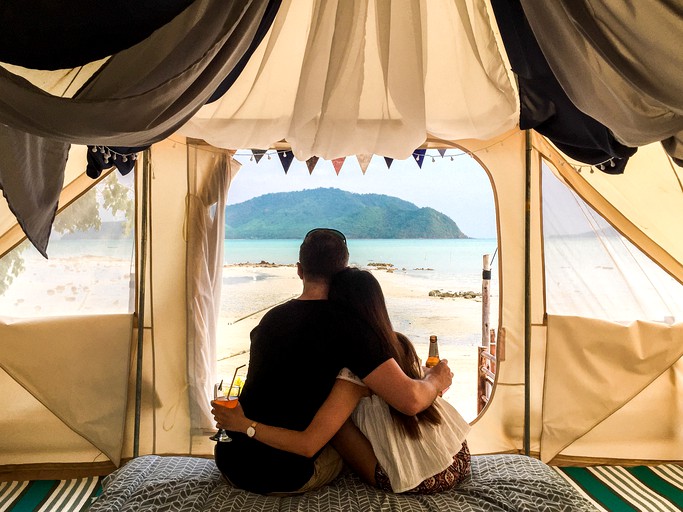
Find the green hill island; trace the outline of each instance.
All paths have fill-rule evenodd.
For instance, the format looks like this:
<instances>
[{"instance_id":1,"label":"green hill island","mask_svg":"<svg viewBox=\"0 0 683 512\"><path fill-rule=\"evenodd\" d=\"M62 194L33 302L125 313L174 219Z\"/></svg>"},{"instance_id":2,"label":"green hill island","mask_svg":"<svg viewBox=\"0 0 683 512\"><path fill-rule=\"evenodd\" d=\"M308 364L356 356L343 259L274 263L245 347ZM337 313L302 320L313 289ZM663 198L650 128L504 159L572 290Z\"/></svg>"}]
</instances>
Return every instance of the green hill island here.
<instances>
[{"instance_id":1,"label":"green hill island","mask_svg":"<svg viewBox=\"0 0 683 512\"><path fill-rule=\"evenodd\" d=\"M334 188L319 188L300 191L265 194L226 208L226 224L225 235L227 239L283 239L300 238L312 227L321 226L338 228L350 239L459 239L468 238L451 218L429 207L420 208L412 203L391 196L376 194L361 194L344 191Z\"/></svg>"}]
</instances>

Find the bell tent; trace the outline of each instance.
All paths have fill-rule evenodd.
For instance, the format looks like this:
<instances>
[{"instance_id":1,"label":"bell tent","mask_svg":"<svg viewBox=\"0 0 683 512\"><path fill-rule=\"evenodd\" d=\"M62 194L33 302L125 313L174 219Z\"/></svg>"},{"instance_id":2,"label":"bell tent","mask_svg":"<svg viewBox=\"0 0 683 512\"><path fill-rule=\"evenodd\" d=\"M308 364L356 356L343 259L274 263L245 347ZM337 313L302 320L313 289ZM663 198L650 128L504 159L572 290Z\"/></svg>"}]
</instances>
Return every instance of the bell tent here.
<instances>
[{"instance_id":1,"label":"bell tent","mask_svg":"<svg viewBox=\"0 0 683 512\"><path fill-rule=\"evenodd\" d=\"M683 460L683 228L683 61L683 12L677 2L639 2L630 6L582 1L439 1L253 0L241 2L175 0L157 8L147 1L132 10L78 2L67 19L47 4L30 9L21 3L0 13L5 30L0 43L0 114L0 267L6 279L18 271L12 253L27 238L32 245L23 254L52 256L48 242L55 218L113 173L130 176L134 213L131 285L133 300L118 314L90 312L20 315L0 310L0 464L5 480L47 471L105 474L137 454L211 455L209 404L215 379L215 319L222 265L222 241L227 191L240 166L232 157L237 148L288 150L299 160L369 155L406 160L417 149L456 149L479 162L490 178L495 198L498 233L499 316L494 323L506 349L498 355L495 385L488 404L473 423L469 442L473 454L528 453L550 463L647 462ZM636 276L618 269L612 282L591 281L583 257L562 243L564 226L587 233L610 231L612 241L642 255L668 282L669 296L652 280L641 286ZM556 273L583 275L573 286L581 305L567 308L557 295ZM596 223L584 227L572 208L591 213Z\"/></svg>"}]
</instances>

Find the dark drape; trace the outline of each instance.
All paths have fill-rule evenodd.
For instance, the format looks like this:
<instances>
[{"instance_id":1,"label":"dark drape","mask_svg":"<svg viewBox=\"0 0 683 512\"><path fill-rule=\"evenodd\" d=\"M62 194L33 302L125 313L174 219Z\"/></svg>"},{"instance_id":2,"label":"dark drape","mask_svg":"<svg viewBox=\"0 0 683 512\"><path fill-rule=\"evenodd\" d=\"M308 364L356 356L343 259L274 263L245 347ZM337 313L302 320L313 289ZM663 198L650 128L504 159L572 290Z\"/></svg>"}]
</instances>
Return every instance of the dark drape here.
<instances>
[{"instance_id":1,"label":"dark drape","mask_svg":"<svg viewBox=\"0 0 683 512\"><path fill-rule=\"evenodd\" d=\"M52 0L4 0L0 5L0 61L33 69L62 69L76 67L109 56L140 42L182 12L193 0L138 0L134 2L127 0L109 0L102 2L83 0L56 1Z\"/></svg>"},{"instance_id":2,"label":"dark drape","mask_svg":"<svg viewBox=\"0 0 683 512\"><path fill-rule=\"evenodd\" d=\"M637 149L623 145L617 141L609 129L577 108L567 96L549 66L532 32L519 0L492 0L492 4L503 42L513 70L517 75L519 83L520 105L520 129L534 129L545 136L567 155L581 162L589 164L603 164L604 171L615 174L623 172L629 156L633 155Z\"/></svg>"},{"instance_id":3,"label":"dark drape","mask_svg":"<svg viewBox=\"0 0 683 512\"><path fill-rule=\"evenodd\" d=\"M534 36L557 80L574 105L582 111L606 126L621 143L635 148L660 141L666 152L680 165L683 160L683 65L683 2L679 0L644 0L621 2L608 2L592 0L521 0L521 4Z\"/></svg>"},{"instance_id":4,"label":"dark drape","mask_svg":"<svg viewBox=\"0 0 683 512\"><path fill-rule=\"evenodd\" d=\"M249 59L269 30L281 4L281 0L275 1L271 0L249 47L235 67L231 70L211 96L206 103L210 103L217 100L226 93L238 77L246 65ZM133 156L114 159L106 157L111 153L105 148L97 148L91 147L88 156L87 175L94 178L99 177L104 170L115 166L120 173L125 174L131 170L134 164L134 157L135 153L145 150L150 146L136 147L124 147L118 146L109 148L115 153Z\"/></svg>"},{"instance_id":5,"label":"dark drape","mask_svg":"<svg viewBox=\"0 0 683 512\"><path fill-rule=\"evenodd\" d=\"M266 13L272 13L274 2L266 0L246 0L238 2L227 2L223 0L196 0L189 7L143 41L112 56L99 71L74 98L62 98L49 95L20 77L0 68L0 138L7 140L24 140L25 144L11 160L0 152L0 185L11 209L18 218L23 204L38 204L48 212L39 219L21 217L19 221L30 241L45 255L52 218L56 210L59 192L42 185L54 182L54 177L63 172L65 163L62 159L36 158L31 156L50 146L52 154L67 153L70 143L111 146L144 146L163 139L185 123L211 96L225 79L240 63L250 48Z\"/></svg>"}]
</instances>

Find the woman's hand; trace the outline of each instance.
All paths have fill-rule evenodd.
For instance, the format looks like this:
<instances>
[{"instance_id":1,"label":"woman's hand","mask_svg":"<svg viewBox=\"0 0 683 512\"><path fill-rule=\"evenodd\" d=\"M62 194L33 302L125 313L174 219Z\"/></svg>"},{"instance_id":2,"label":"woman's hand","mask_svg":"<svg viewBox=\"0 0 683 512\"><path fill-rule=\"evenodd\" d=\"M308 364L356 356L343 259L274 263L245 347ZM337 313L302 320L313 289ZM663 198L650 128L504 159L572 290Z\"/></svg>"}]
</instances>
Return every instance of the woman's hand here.
<instances>
[{"instance_id":1,"label":"woman's hand","mask_svg":"<svg viewBox=\"0 0 683 512\"><path fill-rule=\"evenodd\" d=\"M451 386L453 377L453 373L448 366L448 362L446 359L442 359L437 365L431 368L423 368L425 374L425 378L433 379L435 385L439 391L438 396L442 396Z\"/></svg>"},{"instance_id":2,"label":"woman's hand","mask_svg":"<svg viewBox=\"0 0 683 512\"><path fill-rule=\"evenodd\" d=\"M211 412L215 419L217 428L222 428L229 431L238 432L245 432L251 423L251 421L245 417L241 404L237 403L235 407L229 408L220 404L221 401L214 401L211 402L212 407Z\"/></svg>"}]
</instances>

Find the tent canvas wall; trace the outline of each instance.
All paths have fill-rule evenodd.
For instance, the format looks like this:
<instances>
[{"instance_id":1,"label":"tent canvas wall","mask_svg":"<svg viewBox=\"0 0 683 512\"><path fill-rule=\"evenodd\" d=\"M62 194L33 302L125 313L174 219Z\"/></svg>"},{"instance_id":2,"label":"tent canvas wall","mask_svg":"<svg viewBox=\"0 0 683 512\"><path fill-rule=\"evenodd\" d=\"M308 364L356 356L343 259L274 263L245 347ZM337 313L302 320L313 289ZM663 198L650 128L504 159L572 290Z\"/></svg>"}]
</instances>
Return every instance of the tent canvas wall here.
<instances>
[{"instance_id":1,"label":"tent canvas wall","mask_svg":"<svg viewBox=\"0 0 683 512\"><path fill-rule=\"evenodd\" d=\"M680 416L677 399L680 387L681 327L646 323L626 326L591 319L545 316L540 216L540 153L534 150L532 182L532 294L530 410L531 416L531 451L548 461L554 458L681 459ZM3 463L12 465L96 461L101 470L133 454L135 359L137 332L129 315L112 316L5 320L1 326L5 347L2 364L8 393L3 394L4 410L15 411L3 424ZM179 136L153 146L149 155L153 177L149 191L149 264L145 319L142 415L140 453L186 453L209 455L212 449L203 430L192 430L189 419L187 325L192 319L187 314L186 242L183 233L186 211L188 154L206 152L208 160L227 153L205 145L196 146ZM524 314L524 194L525 138L523 132L511 132L491 141L461 141L462 146L473 153L491 176L498 209L501 306L499 324L506 334L506 358L501 363L491 404L474 424L470 442L475 453L517 452L524 449ZM57 370L71 376L87 353L89 374L79 374L73 386L54 387ZM46 395L40 381L50 392L66 391L80 406L69 405L76 418L65 417L59 407L66 407L63 394ZM100 426L82 417L82 405L99 410ZM47 439L33 436L32 424L49 425L51 434ZM229 176L236 171L231 167L220 167ZM658 421L648 421L655 408ZM593 394L592 408L586 399ZM82 395L87 388L92 398Z\"/></svg>"},{"instance_id":2,"label":"tent canvas wall","mask_svg":"<svg viewBox=\"0 0 683 512\"><path fill-rule=\"evenodd\" d=\"M0 463L5 474L53 465L92 465L96 471L107 471L136 452L209 455L212 450L201 427L206 418L198 406L212 380L197 362L211 346L211 332L203 333L196 309L210 313L212 301L196 299L211 287L211 279L198 282L196 261L216 262L215 233L206 218L207 207L218 203L238 168L225 148L289 146L300 160L314 155L330 158L364 152L404 159L417 147L460 147L480 162L491 178L497 209L499 236L500 330L505 332L506 348L491 402L472 427L472 453L522 452L526 449L546 460L682 460L683 453L681 397L683 324L640 322L628 326L585 317L547 315L542 227L542 162L626 237L678 281L683 283L683 252L679 221L683 208L681 169L672 160L677 145L646 144L623 162L623 175L576 171L587 164L568 157L547 137L515 128L520 112L518 82L511 70L488 2L386 4L369 2L356 5L322 2L282 2L269 30L220 100L201 107L233 61L226 57L216 75L204 76L193 97L164 126L180 130L171 137L161 128L138 137L97 129L60 132L59 143L152 145L137 159L137 266L136 270L137 314L18 319L3 317L0 323L2 408L8 412L0 422ZM55 112L82 112L96 96L46 103L40 128L14 114L24 108L30 113L54 83L35 79L42 73L3 67L4 102L11 98L26 102L4 118L3 157L21 139L23 151L2 168L0 179L11 204L0 204L0 254L5 254L31 231L31 222L16 223L17 205L52 215L57 204L28 201L38 195L19 178L26 166L20 155L45 154L35 140L49 139L61 129ZM60 209L95 182L84 175L87 150L73 145L62 180L39 179L64 149L50 145L52 158L39 159L28 183L44 183L39 192L58 184ZM198 1L176 18L172 28L115 55L118 67L178 33L178 25L192 27L216 5ZM134 441L137 346L142 346L140 438ZM113 72L93 75L89 87L103 99L117 87ZM261 14L250 19L252 41L269 2L250 2ZM232 17L214 31L213 49L225 44L225 25L237 23ZM35 437L34 424L50 430L48 437ZM197 58L204 70L212 66L206 54ZM15 195L17 182L26 195ZM233 18L248 19L243 10ZM663 139L661 130L650 141ZM245 41L235 44L245 53Z\"/></svg>"}]
</instances>

